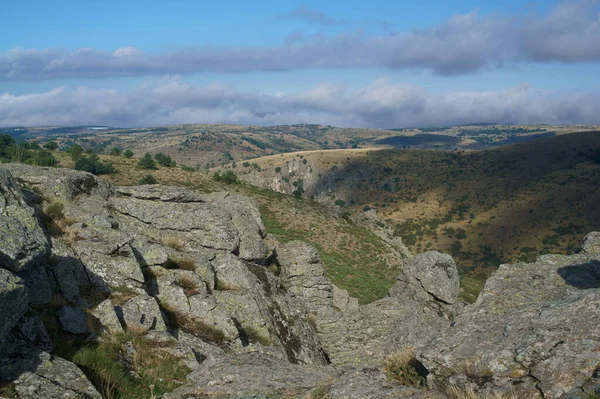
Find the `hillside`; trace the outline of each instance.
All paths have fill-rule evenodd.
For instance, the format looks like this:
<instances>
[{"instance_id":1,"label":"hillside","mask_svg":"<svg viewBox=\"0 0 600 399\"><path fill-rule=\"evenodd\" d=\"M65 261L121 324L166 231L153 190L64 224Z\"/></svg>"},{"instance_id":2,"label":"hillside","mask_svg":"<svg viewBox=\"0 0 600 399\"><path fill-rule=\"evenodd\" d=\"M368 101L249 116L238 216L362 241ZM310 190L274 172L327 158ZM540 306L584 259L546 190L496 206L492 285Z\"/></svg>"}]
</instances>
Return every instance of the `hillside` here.
<instances>
[{"instance_id":1,"label":"hillside","mask_svg":"<svg viewBox=\"0 0 600 399\"><path fill-rule=\"evenodd\" d=\"M600 149L600 132L589 132L549 137L532 142L475 152L451 152L404 149L317 151L271 156L248 161L234 169L241 179L256 185L338 206L340 212L344 210L361 213L373 209L415 253L433 249L451 253L456 259L467 286L475 295L478 286L500 263L523 260L530 261L545 253L573 253L585 232L600 228L599 200L600 167L595 156Z\"/></svg>"}]
</instances>

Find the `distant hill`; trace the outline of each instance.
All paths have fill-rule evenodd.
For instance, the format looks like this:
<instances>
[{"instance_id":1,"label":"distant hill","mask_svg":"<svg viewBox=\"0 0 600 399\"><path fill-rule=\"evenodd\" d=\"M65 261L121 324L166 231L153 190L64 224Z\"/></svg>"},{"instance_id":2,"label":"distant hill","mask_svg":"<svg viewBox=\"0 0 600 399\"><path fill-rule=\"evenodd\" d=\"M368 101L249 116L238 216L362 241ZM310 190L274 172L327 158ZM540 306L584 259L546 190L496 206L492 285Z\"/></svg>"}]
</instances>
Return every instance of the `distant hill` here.
<instances>
[{"instance_id":1,"label":"distant hill","mask_svg":"<svg viewBox=\"0 0 600 399\"><path fill-rule=\"evenodd\" d=\"M341 128L328 125L304 124L261 127L253 126L195 124L157 127L124 129L104 126L50 127L39 128L6 128L14 134L18 132L19 138L43 142L56 141L63 150L74 144L103 153L109 153L113 147L128 149L141 156L147 152L154 154L161 152L171 157L178 163L197 168L209 168L228 163L277 154L301 151L362 148L417 148L447 150L474 150L533 140L547 136L594 130L595 126L526 126L500 125L415 128L388 130L361 128Z\"/></svg>"}]
</instances>

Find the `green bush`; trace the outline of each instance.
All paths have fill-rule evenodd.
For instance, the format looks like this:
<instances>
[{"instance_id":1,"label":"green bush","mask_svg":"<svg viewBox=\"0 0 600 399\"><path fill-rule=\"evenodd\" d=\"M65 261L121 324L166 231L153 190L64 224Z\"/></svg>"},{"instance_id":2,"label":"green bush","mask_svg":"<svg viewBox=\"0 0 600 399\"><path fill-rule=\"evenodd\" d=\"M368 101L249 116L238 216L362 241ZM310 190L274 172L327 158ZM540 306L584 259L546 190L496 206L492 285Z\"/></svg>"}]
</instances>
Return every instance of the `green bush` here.
<instances>
[{"instance_id":1,"label":"green bush","mask_svg":"<svg viewBox=\"0 0 600 399\"><path fill-rule=\"evenodd\" d=\"M74 144L69 148L68 152L73 160L76 161L81 157L83 153L83 149L80 145Z\"/></svg>"},{"instance_id":2,"label":"green bush","mask_svg":"<svg viewBox=\"0 0 600 399\"><path fill-rule=\"evenodd\" d=\"M110 153L110 155L117 156L121 155L122 151L122 149L118 147L113 147Z\"/></svg>"},{"instance_id":3,"label":"green bush","mask_svg":"<svg viewBox=\"0 0 600 399\"><path fill-rule=\"evenodd\" d=\"M134 153L129 149L128 149L124 151L123 155L127 158L129 158L133 157Z\"/></svg>"},{"instance_id":4,"label":"green bush","mask_svg":"<svg viewBox=\"0 0 600 399\"><path fill-rule=\"evenodd\" d=\"M56 150L58 148L58 144L54 141L49 141L51 142L45 143L43 147L49 150Z\"/></svg>"},{"instance_id":5,"label":"green bush","mask_svg":"<svg viewBox=\"0 0 600 399\"><path fill-rule=\"evenodd\" d=\"M157 153L155 156L155 160L161 165L167 167L174 167L176 166L176 162L169 156L162 153Z\"/></svg>"},{"instance_id":6,"label":"green bush","mask_svg":"<svg viewBox=\"0 0 600 399\"><path fill-rule=\"evenodd\" d=\"M275 169L276 174L277 173L280 173L281 171L281 167L277 166Z\"/></svg>"},{"instance_id":7,"label":"green bush","mask_svg":"<svg viewBox=\"0 0 600 399\"><path fill-rule=\"evenodd\" d=\"M97 154L92 154L88 156L80 158L76 161L75 168L76 170L85 171L96 175L105 174L116 173L116 170L110 162L101 162Z\"/></svg>"},{"instance_id":8,"label":"green bush","mask_svg":"<svg viewBox=\"0 0 600 399\"><path fill-rule=\"evenodd\" d=\"M233 184L238 183L238 178L234 171L229 170L220 175L217 171L213 176L213 180L216 181L221 181L227 184Z\"/></svg>"},{"instance_id":9,"label":"green bush","mask_svg":"<svg viewBox=\"0 0 600 399\"><path fill-rule=\"evenodd\" d=\"M157 184L158 182L154 176L150 174L149 174L140 179L138 183L140 185L146 185Z\"/></svg>"},{"instance_id":10,"label":"green bush","mask_svg":"<svg viewBox=\"0 0 600 399\"><path fill-rule=\"evenodd\" d=\"M139 161L137 165L138 168L141 169L156 170L157 168L156 164L152 157L149 153L146 153Z\"/></svg>"}]
</instances>

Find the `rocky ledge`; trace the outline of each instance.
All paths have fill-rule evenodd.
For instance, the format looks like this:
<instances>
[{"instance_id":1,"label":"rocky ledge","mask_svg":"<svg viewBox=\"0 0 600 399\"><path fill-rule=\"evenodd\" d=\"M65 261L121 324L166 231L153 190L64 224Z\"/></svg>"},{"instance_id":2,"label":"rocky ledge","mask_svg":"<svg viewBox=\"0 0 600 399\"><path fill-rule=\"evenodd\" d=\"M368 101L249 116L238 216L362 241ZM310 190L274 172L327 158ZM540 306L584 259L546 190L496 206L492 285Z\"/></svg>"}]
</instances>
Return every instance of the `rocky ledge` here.
<instances>
[{"instance_id":1,"label":"rocky ledge","mask_svg":"<svg viewBox=\"0 0 600 399\"><path fill-rule=\"evenodd\" d=\"M110 393L92 369L69 362L65 342L79 348L111 341L112 337L130 337L118 347L118 360L131 378L142 380L136 367L136 336L150 343L154 354L177 362L189 372L164 398L308 397L313 398L451 398L453 390L518 397L585 398L600 394L600 235L591 232L577 256L545 255L533 264L502 265L490 279L475 304L466 306L458 301L458 273L452 257L434 251L406 258L396 283L385 298L360 307L356 300L327 280L317 249L301 241L281 243L268 236L257 208L250 199L229 192L201 194L187 188L155 186L113 187L83 172L9 164L0 166L0 379L16 398L108 398ZM383 366L393 353L411 353L408 362L415 374L410 388L406 377L390 380L389 366Z\"/></svg>"}]
</instances>

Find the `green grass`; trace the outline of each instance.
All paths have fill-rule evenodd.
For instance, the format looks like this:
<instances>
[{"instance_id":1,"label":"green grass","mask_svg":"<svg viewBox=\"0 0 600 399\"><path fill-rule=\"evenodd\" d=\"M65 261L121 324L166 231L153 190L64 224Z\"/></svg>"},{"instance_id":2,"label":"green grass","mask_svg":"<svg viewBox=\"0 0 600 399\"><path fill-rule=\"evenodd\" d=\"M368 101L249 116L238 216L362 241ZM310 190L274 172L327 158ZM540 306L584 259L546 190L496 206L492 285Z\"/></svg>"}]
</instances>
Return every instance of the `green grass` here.
<instances>
[{"instance_id":1,"label":"green grass","mask_svg":"<svg viewBox=\"0 0 600 399\"><path fill-rule=\"evenodd\" d=\"M156 344L142 337L128 333L112 336L97 345L84 347L73 356L73 361L84 370L105 398L138 399L156 397L173 390L185 382L185 378L190 370L182 364L180 360L156 348ZM122 352L126 342L132 342L136 351L133 357L133 371L138 374L139 378L133 377L118 360L118 355Z\"/></svg>"},{"instance_id":2,"label":"green grass","mask_svg":"<svg viewBox=\"0 0 600 399\"><path fill-rule=\"evenodd\" d=\"M370 303L385 296L388 291L395 281L398 271L387 266L380 256L386 250L381 240L368 230L351 224L344 232L355 238L356 246L351 248L344 239L336 249L326 249L322 243L318 242L310 231L306 231L296 228L288 228L285 224L278 221L273 213L267 207L261 206L261 213L267 232L283 243L295 240L307 241L318 249L323 263L326 275L336 286L346 290L362 304Z\"/></svg>"}]
</instances>

